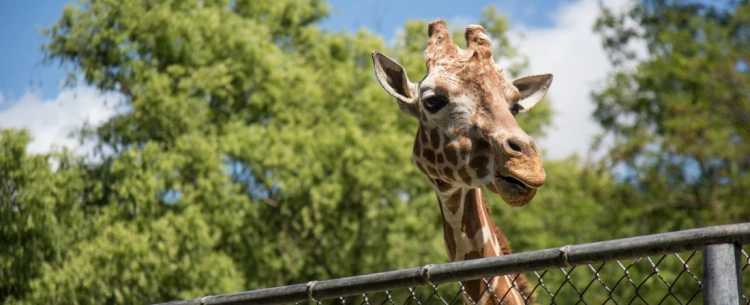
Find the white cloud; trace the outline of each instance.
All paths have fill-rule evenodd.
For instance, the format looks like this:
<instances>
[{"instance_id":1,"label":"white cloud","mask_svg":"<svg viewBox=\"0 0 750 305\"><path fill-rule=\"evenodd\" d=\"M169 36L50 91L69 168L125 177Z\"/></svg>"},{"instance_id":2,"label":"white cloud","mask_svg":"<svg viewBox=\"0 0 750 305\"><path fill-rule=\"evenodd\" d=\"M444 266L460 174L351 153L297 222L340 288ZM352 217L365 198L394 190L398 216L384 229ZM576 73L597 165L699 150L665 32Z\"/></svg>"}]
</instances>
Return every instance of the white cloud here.
<instances>
[{"instance_id":1,"label":"white cloud","mask_svg":"<svg viewBox=\"0 0 750 305\"><path fill-rule=\"evenodd\" d=\"M2 92L0 92L0 105L2 105L4 101L4 94L3 96Z\"/></svg>"},{"instance_id":2,"label":"white cloud","mask_svg":"<svg viewBox=\"0 0 750 305\"><path fill-rule=\"evenodd\" d=\"M546 137L537 141L538 145L546 151L548 157L558 159L566 157L574 153L585 156L589 149L594 135L602 132L597 122L590 117L596 108L589 93L605 80L607 74L613 69L601 45L601 37L593 31L593 25L599 13L598 0L580 0L575 2L561 5L553 14L553 26L548 28L518 27L524 38L518 39L520 51L529 57L531 74L553 73L555 78L548 94L556 113L553 119L553 125ZM607 1L607 7L621 7L627 4L628 0Z\"/></svg>"},{"instance_id":3,"label":"white cloud","mask_svg":"<svg viewBox=\"0 0 750 305\"><path fill-rule=\"evenodd\" d=\"M83 154L88 147L81 147L76 139L69 137L70 133L81 127L87 121L93 125L98 125L104 122L116 113L115 106L118 99L117 95L111 94L103 94L93 87L80 86L75 88L62 90L56 98L51 100L44 100L37 94L30 91L26 93L17 101L5 101L12 105L5 110L0 112L0 128L26 128L30 130L34 139L27 148L30 153L41 153L48 152L53 146L66 146ZM4 101L0 92L0 102Z\"/></svg>"}]
</instances>

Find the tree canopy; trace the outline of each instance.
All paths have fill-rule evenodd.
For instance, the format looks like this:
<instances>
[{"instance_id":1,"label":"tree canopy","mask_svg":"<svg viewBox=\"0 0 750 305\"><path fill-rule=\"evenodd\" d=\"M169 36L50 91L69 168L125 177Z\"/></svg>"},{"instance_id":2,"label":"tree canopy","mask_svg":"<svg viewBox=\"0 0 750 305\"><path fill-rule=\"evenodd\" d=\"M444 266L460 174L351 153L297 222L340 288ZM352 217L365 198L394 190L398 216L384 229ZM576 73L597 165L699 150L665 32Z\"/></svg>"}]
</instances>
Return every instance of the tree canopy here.
<instances>
[{"instance_id":1,"label":"tree canopy","mask_svg":"<svg viewBox=\"0 0 750 305\"><path fill-rule=\"evenodd\" d=\"M681 1L649 0L620 15L606 8L596 25L614 62L622 67L608 79L606 87L592 93L597 106L594 116L614 142L607 152L606 165L618 173L624 183L632 185L636 190L623 207L638 224L643 233L742 221L750 217L747 201L750 190L750 77L747 64L750 47L750 4L745 1L720 1L712 3ZM639 44L645 44L646 52L639 57L633 46Z\"/></svg>"}]
</instances>

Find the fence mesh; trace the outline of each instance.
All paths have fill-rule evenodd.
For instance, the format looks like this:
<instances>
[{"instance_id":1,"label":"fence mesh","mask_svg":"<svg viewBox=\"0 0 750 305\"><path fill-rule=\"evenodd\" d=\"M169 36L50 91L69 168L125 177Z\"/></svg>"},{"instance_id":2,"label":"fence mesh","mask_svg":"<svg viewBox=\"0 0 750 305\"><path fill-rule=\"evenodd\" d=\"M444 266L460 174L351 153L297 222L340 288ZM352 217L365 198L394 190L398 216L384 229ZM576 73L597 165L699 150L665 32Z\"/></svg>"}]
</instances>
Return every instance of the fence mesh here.
<instances>
[{"instance_id":1,"label":"fence mesh","mask_svg":"<svg viewBox=\"0 0 750 305\"><path fill-rule=\"evenodd\" d=\"M700 251L687 252L625 260L616 260L603 263L532 272L524 274L530 285L528 289L533 296L521 295L525 304L703 304L702 284L702 255ZM457 282L431 286L411 287L402 289L317 301L319 305L347 304L354 305L445 305L472 303L476 304L478 300L471 299L463 282ZM741 272L743 277L742 304L750 305L750 259L748 255L750 247L746 246L742 251ZM492 304L514 304L512 291L497 293L487 288L490 284L489 279L481 279L483 289L480 298L493 300ZM520 290L516 284L518 277L509 277L513 284L511 290Z\"/></svg>"}]
</instances>

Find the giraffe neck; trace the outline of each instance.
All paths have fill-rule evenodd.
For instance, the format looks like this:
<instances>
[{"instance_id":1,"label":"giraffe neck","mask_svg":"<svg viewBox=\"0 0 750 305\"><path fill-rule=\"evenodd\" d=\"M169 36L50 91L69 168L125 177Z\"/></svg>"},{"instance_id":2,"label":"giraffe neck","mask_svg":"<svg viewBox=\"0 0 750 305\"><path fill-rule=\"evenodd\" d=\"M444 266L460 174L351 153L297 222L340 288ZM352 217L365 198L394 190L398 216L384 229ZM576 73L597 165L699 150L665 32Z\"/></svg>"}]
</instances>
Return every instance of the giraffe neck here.
<instances>
[{"instance_id":1,"label":"giraffe neck","mask_svg":"<svg viewBox=\"0 0 750 305\"><path fill-rule=\"evenodd\" d=\"M451 262L466 260L499 256L509 253L507 242L490 217L490 212L480 188L472 189L456 187L449 188L444 185L438 185L443 181L435 181L434 186L439 202L442 214L446 250ZM519 293L519 284L513 285L516 275L487 278L491 291L485 291L488 286L482 279L464 282L464 288L471 301L464 295L464 304L498 304L497 300L501 299L503 304L525 304L525 297Z\"/></svg>"}]
</instances>

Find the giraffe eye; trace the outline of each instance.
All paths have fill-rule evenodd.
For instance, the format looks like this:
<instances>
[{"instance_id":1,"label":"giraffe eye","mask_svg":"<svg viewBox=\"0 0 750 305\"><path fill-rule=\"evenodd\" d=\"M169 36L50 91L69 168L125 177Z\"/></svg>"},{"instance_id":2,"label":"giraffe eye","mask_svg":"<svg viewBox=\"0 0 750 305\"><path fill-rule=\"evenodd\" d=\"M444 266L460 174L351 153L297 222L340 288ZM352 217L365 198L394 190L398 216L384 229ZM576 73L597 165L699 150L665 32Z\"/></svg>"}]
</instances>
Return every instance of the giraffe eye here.
<instances>
[{"instance_id":1,"label":"giraffe eye","mask_svg":"<svg viewBox=\"0 0 750 305\"><path fill-rule=\"evenodd\" d=\"M424 100L423 102L425 109L429 112L434 114L448 104L448 99L444 97L435 95Z\"/></svg>"},{"instance_id":2,"label":"giraffe eye","mask_svg":"<svg viewBox=\"0 0 750 305\"><path fill-rule=\"evenodd\" d=\"M515 116L519 113L520 109L520 106L518 104L514 104L511 108L510 110L512 115Z\"/></svg>"}]
</instances>

